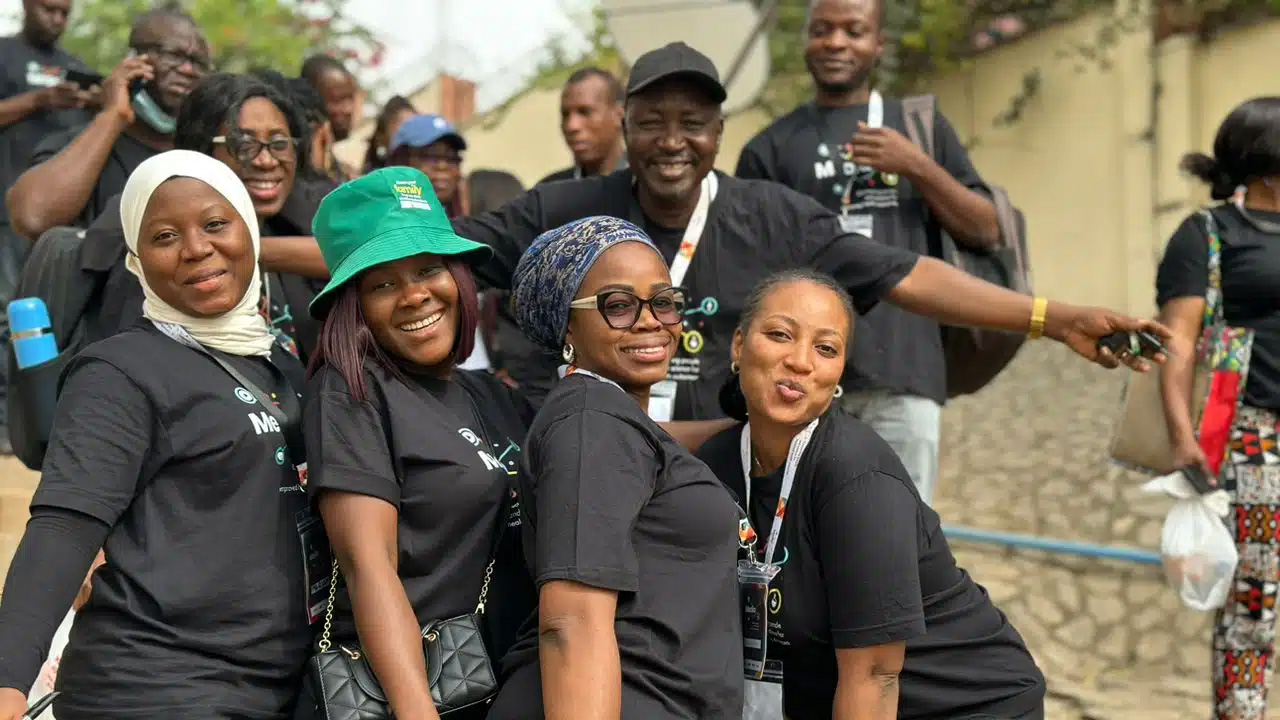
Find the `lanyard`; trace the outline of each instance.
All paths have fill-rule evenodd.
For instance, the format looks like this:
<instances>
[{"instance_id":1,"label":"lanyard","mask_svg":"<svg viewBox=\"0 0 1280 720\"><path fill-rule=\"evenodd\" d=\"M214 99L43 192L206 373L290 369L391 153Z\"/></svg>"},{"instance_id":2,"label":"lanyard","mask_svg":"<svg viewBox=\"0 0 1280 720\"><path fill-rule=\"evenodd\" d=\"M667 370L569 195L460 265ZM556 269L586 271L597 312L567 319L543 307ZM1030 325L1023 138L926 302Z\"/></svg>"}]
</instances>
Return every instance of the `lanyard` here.
<instances>
[{"instance_id":1,"label":"lanyard","mask_svg":"<svg viewBox=\"0 0 1280 720\"><path fill-rule=\"evenodd\" d=\"M613 386L622 391L622 387L615 382L599 375L591 371L583 369L575 365L561 365L558 369L559 377L563 378L569 375L584 375Z\"/></svg>"},{"instance_id":2,"label":"lanyard","mask_svg":"<svg viewBox=\"0 0 1280 720\"><path fill-rule=\"evenodd\" d=\"M792 439L784 467L783 477L776 510L765 548L763 564L770 565L778 543L788 500L793 487L798 465L819 423L819 419L814 419L799 433ZM751 474L751 458L750 423L742 428L740 447L745 486L745 501L748 517L750 512ZM751 549L754 560L755 532L749 526L749 519L746 530L751 531L739 539Z\"/></svg>"},{"instance_id":3,"label":"lanyard","mask_svg":"<svg viewBox=\"0 0 1280 720\"><path fill-rule=\"evenodd\" d=\"M299 456L293 459L297 463L305 462L304 446L299 423L290 419L282 407L286 401L295 410L290 410L289 415L294 415L298 404L296 394L287 378L270 357L266 360L272 374L284 390L285 395L294 394L292 398L279 397L280 405L227 361L199 343L184 327L176 324L152 321L156 328L175 341L207 356L213 361L256 399L258 404L279 424L286 440L286 444Z\"/></svg>"},{"instance_id":4,"label":"lanyard","mask_svg":"<svg viewBox=\"0 0 1280 720\"><path fill-rule=\"evenodd\" d=\"M704 179L701 184L699 199L683 235L681 244L670 266L671 283L675 286L682 286L688 270L702 238L703 232L709 213L709 208L718 191L718 181L715 171L711 171Z\"/></svg>"}]
</instances>

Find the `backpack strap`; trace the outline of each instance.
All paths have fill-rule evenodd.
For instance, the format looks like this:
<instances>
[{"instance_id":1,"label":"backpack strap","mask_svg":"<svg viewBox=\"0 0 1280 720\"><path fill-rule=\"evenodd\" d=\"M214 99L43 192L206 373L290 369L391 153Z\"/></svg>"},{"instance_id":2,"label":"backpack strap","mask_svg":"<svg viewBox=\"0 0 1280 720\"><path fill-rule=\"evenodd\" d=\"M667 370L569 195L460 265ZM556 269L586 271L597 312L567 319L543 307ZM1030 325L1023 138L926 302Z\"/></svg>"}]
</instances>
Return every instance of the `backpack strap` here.
<instances>
[{"instance_id":1,"label":"backpack strap","mask_svg":"<svg viewBox=\"0 0 1280 720\"><path fill-rule=\"evenodd\" d=\"M936 96L932 94L923 94L907 97L902 100L903 109L908 138L915 144L925 150L930 157L936 159L934 143L934 130L936 111Z\"/></svg>"}]
</instances>

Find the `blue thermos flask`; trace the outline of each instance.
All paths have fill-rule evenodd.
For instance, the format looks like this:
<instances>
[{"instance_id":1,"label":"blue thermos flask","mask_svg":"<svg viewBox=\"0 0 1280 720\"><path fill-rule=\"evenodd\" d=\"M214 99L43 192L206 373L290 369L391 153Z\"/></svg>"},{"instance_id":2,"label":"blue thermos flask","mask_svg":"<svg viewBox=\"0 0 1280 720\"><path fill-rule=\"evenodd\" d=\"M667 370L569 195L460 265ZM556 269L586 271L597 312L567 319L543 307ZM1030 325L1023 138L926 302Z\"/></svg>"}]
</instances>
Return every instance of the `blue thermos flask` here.
<instances>
[{"instance_id":1,"label":"blue thermos flask","mask_svg":"<svg viewBox=\"0 0 1280 720\"><path fill-rule=\"evenodd\" d=\"M52 331L50 317L45 303L39 296L15 299L9 303L7 309L11 337L10 342L14 352L18 368L23 370L43 364L57 357L59 353L55 337Z\"/></svg>"}]
</instances>

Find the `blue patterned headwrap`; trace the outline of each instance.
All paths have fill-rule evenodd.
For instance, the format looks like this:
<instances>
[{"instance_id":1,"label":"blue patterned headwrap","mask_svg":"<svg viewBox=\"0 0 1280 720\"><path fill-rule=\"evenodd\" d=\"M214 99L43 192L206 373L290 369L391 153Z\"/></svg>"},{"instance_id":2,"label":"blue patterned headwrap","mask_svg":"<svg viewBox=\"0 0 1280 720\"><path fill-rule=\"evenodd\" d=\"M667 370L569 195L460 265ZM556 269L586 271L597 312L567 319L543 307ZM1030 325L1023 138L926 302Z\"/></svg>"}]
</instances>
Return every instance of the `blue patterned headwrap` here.
<instances>
[{"instance_id":1,"label":"blue patterned headwrap","mask_svg":"<svg viewBox=\"0 0 1280 720\"><path fill-rule=\"evenodd\" d=\"M613 246L625 242L641 242L659 252L649 237L640 228L625 220L607 216L592 216L569 223L541 234L523 254L513 274L513 298L517 320L524 333L537 344L553 351L561 350L567 331L572 301L575 297L585 276L603 252Z\"/></svg>"}]
</instances>

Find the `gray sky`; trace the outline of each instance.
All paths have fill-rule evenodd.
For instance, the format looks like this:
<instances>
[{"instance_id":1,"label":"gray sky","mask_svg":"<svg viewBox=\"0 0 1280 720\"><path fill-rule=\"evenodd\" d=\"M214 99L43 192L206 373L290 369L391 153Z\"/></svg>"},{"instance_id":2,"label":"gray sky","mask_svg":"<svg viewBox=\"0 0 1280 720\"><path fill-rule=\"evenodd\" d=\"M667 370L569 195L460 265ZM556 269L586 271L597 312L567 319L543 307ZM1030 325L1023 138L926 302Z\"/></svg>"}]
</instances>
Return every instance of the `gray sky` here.
<instances>
[{"instance_id":1,"label":"gray sky","mask_svg":"<svg viewBox=\"0 0 1280 720\"><path fill-rule=\"evenodd\" d=\"M347 13L376 33L389 49L383 66L368 79L392 92L408 92L425 85L441 68L479 83L477 103L482 109L498 103L525 86L549 44L558 40L571 49L583 50L585 42L574 21L594 5L593 0L399 0L347 0ZM22 0L0 0L0 34L12 34L19 26Z\"/></svg>"}]
</instances>

